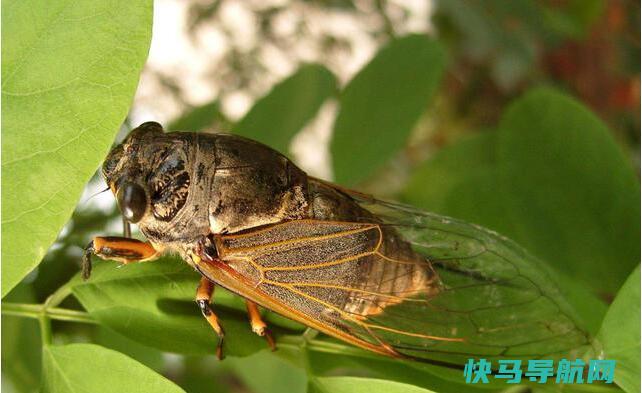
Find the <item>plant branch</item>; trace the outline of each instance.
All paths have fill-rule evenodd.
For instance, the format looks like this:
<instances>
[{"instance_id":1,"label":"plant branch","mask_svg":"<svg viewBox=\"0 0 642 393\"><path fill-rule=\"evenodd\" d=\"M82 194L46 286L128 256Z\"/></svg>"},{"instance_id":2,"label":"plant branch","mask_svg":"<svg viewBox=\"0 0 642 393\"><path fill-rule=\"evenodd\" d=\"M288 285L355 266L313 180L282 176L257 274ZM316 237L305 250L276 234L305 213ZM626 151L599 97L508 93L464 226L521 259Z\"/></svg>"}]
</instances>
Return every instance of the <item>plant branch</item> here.
<instances>
[{"instance_id":1,"label":"plant branch","mask_svg":"<svg viewBox=\"0 0 642 393\"><path fill-rule=\"evenodd\" d=\"M3 302L1 308L1 314L9 316L17 316L42 320L43 315L52 320L56 320L83 323L95 324L98 322L87 312L55 307L46 308L44 304L34 304ZM314 338L309 335L305 336L301 335L287 335L279 337L279 344L288 347L299 350L305 349L320 352L334 354L350 354L360 356L368 356L369 354L357 348L350 347L340 344ZM50 330L45 329L44 335Z\"/></svg>"},{"instance_id":2,"label":"plant branch","mask_svg":"<svg viewBox=\"0 0 642 393\"><path fill-rule=\"evenodd\" d=\"M58 306L61 302L71 294L71 286L69 281L67 283L60 287L52 294L45 300L44 307L46 308L50 308Z\"/></svg>"},{"instance_id":3,"label":"plant branch","mask_svg":"<svg viewBox=\"0 0 642 393\"><path fill-rule=\"evenodd\" d=\"M40 320L43 335L49 335L42 340L47 344L51 342L51 330L48 321L55 320L94 324L98 322L87 312L55 307L46 308L44 304L34 304L3 302L1 308L2 315L25 317ZM340 355L355 356L365 358L381 358L381 356L374 353L367 352L358 348L316 338L316 331L309 329L301 335L285 335L278 338L278 346L304 352L304 356L308 356L307 351ZM612 386L607 387L591 385L582 386L582 391L587 393L598 392L611 392L615 390ZM43 316L47 318L47 323L43 324ZM310 376L313 377L311 370L306 369ZM305 359L306 364L310 359ZM306 368L311 367L307 363Z\"/></svg>"},{"instance_id":4,"label":"plant branch","mask_svg":"<svg viewBox=\"0 0 642 393\"><path fill-rule=\"evenodd\" d=\"M54 307L47 307L43 304L34 304L16 303L2 302L1 311L3 315L17 316L38 319L40 319L44 316L49 319L73 322L86 323L97 323L87 312Z\"/></svg>"},{"instance_id":5,"label":"plant branch","mask_svg":"<svg viewBox=\"0 0 642 393\"><path fill-rule=\"evenodd\" d=\"M71 294L71 289L70 282L67 282L66 284L60 287L51 295L50 295L42 305L35 305L40 308L30 310L23 308L23 311L27 312L28 311L34 313L35 317L38 319L41 333L41 337L43 346L50 345L53 341L53 336L51 324L51 310L56 308L65 298ZM73 310L65 310L69 312ZM3 311L4 309L4 303L3 305Z\"/></svg>"}]
</instances>

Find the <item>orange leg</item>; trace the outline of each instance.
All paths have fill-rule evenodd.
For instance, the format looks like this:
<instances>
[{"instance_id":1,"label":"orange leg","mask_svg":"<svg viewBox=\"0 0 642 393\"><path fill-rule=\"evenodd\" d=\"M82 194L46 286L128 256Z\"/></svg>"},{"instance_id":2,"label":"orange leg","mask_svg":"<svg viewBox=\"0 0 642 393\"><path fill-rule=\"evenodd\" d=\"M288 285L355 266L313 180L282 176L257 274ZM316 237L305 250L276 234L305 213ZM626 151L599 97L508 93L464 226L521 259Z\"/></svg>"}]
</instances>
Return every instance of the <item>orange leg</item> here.
<instances>
[{"instance_id":1,"label":"orange leg","mask_svg":"<svg viewBox=\"0 0 642 393\"><path fill-rule=\"evenodd\" d=\"M276 345L271 333L266 324L263 320L260 314L257 304L251 301L246 299L246 304L248 315L250 319L251 328L253 332L260 336L265 337L272 351L276 350Z\"/></svg>"},{"instance_id":2,"label":"orange leg","mask_svg":"<svg viewBox=\"0 0 642 393\"><path fill-rule=\"evenodd\" d=\"M224 333L223 329L219 323L217 318L212 309L210 303L214 290L214 284L206 278L202 277L197 288L196 297L196 302L201 310L202 314L213 329L218 334L219 339L216 350L216 355L219 359L223 359L223 345Z\"/></svg>"},{"instance_id":3,"label":"orange leg","mask_svg":"<svg viewBox=\"0 0 642 393\"><path fill-rule=\"evenodd\" d=\"M91 271L91 256L96 255L103 259L114 260L123 263L129 263L153 260L161 254L148 242L143 242L139 240L122 237L96 237L86 246L82 260L82 276L85 280L89 278Z\"/></svg>"}]
</instances>

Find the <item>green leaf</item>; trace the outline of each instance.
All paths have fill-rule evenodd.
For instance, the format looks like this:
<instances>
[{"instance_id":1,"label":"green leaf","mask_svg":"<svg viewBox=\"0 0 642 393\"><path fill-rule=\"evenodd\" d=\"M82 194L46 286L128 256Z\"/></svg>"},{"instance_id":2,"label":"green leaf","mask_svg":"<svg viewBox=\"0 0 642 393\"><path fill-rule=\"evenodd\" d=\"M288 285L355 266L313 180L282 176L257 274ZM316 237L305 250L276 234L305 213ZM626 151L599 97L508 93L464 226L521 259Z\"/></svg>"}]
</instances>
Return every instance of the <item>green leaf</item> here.
<instances>
[{"instance_id":1,"label":"green leaf","mask_svg":"<svg viewBox=\"0 0 642 393\"><path fill-rule=\"evenodd\" d=\"M98 262L90 279L85 282L78 280L74 281L73 292L86 310L102 324L131 339L150 347L164 351L187 354L214 354L218 338L201 314L194 301L195 291L199 281L200 275L184 262L167 258L152 262L127 265L119 268L112 262ZM251 332L243 300L218 287L214 296L213 307L226 333L224 351L226 355L246 356L267 347L266 340Z\"/></svg>"},{"instance_id":2,"label":"green leaf","mask_svg":"<svg viewBox=\"0 0 642 393\"><path fill-rule=\"evenodd\" d=\"M353 185L367 178L394 156L404 145L415 124L426 109L430 99L437 87L444 69L445 57L444 52L439 44L422 35L410 35L393 41L387 46L379 51L372 61L362 69L343 91L340 98L340 110L334 126L331 148L335 177L338 182L347 185Z\"/></svg>"},{"instance_id":3,"label":"green leaf","mask_svg":"<svg viewBox=\"0 0 642 393\"><path fill-rule=\"evenodd\" d=\"M294 393L299 392L304 393L306 389L306 376L304 370L294 366L276 356L273 352L262 351L245 358L233 358L228 361L237 376L241 379L251 392L258 393L279 393L283 392Z\"/></svg>"},{"instance_id":4,"label":"green leaf","mask_svg":"<svg viewBox=\"0 0 642 393\"><path fill-rule=\"evenodd\" d=\"M107 392L126 392L134 390L141 393L185 392L167 379L132 359L120 353L100 346L89 344L73 344L62 346L46 346L43 351L44 369L44 383L42 389L43 393L57 393L90 392L94 393Z\"/></svg>"},{"instance_id":5,"label":"green leaf","mask_svg":"<svg viewBox=\"0 0 642 393\"><path fill-rule=\"evenodd\" d=\"M2 192L2 236L5 244L2 250L2 292L3 296L38 264L71 214L84 186L106 154L129 108L148 49L151 35L152 5L150 1L61 1L2 1L3 24L2 29L2 116L3 120L2 143L2 169L4 174Z\"/></svg>"},{"instance_id":6,"label":"green leaf","mask_svg":"<svg viewBox=\"0 0 642 393\"><path fill-rule=\"evenodd\" d=\"M498 134L482 135L443 150L414 174L402 196L406 201L426 209L489 227L513 239L582 285L589 287L596 293L614 293L639 260L639 184L630 165L603 124L579 103L552 89L536 89L515 102L504 116ZM588 313L599 317L595 310Z\"/></svg>"},{"instance_id":7,"label":"green leaf","mask_svg":"<svg viewBox=\"0 0 642 393\"><path fill-rule=\"evenodd\" d=\"M259 141L271 147L284 154L288 152L289 144L293 136L298 132L315 116L322 104L336 92L336 78L328 69L318 64L309 64L302 66L293 74L278 84L265 96L258 100L250 110L233 129L234 133Z\"/></svg>"},{"instance_id":8,"label":"green leaf","mask_svg":"<svg viewBox=\"0 0 642 393\"><path fill-rule=\"evenodd\" d=\"M217 338L192 301L199 275L183 262L169 259L158 261L128 265L118 268L111 262L97 261L92 277L87 282L73 281L73 293L85 308L103 325L135 341L160 350L188 354L213 354ZM339 368L343 371L349 364L363 375L364 370L380 378L392 378L401 382L418 384L425 381L428 386L446 387L452 385L452 370L443 371L437 367L428 370L412 368L410 363L366 353L362 357L348 356L353 351L364 353L349 345L326 338L340 348L345 348L345 354L324 355L313 350L310 361L316 372ZM217 287L213 307L226 331L225 353L230 359L224 363L232 366L249 386L255 386L249 381L251 371L240 371L249 364L266 364L273 354L258 352L266 349L265 341L251 332L244 309L243 300ZM280 334L289 331L290 325L273 317L275 313L266 313L267 321L276 337L278 350L274 355L282 356L292 349L295 355L301 355L298 345L292 345L292 340L287 340ZM271 365L260 372L261 390L266 391L279 384L273 378L284 373L281 366ZM288 371L292 389L301 389L305 380L298 372ZM464 390L459 385L449 390L444 388L438 391L450 392L477 391L473 388ZM250 358L236 359L230 358L236 355L241 356L253 354ZM455 380L460 380L458 371Z\"/></svg>"},{"instance_id":9,"label":"green leaf","mask_svg":"<svg viewBox=\"0 0 642 393\"><path fill-rule=\"evenodd\" d=\"M497 132L484 132L444 148L414 173L402 196L405 201L431 211L459 218L494 229L514 239L518 239L521 232L520 225L528 225L528 220L522 220L520 216L512 216L506 208L509 199L516 196L504 190L505 184L512 181L510 177L503 176L498 169L497 145L498 137ZM558 268L550 273L556 280L564 295L581 317L583 327L593 334L597 333L606 309L605 303L596 297L593 287L573 279L574 275L561 273L564 269L565 260L558 258L551 260L545 260L549 266ZM535 253L545 256L547 250L531 249ZM548 227L536 227L532 230L548 231Z\"/></svg>"},{"instance_id":10,"label":"green leaf","mask_svg":"<svg viewBox=\"0 0 642 393\"><path fill-rule=\"evenodd\" d=\"M614 381L627 392L640 392L640 347L640 268L639 264L623 285L608 311L603 323L599 336L604 350L604 358L613 359L617 361Z\"/></svg>"},{"instance_id":11,"label":"green leaf","mask_svg":"<svg viewBox=\"0 0 642 393\"><path fill-rule=\"evenodd\" d=\"M311 391L323 392L342 393L376 393L380 392L384 393L431 393L431 391L411 385L377 379L350 377L322 377L317 379L312 383L315 388Z\"/></svg>"},{"instance_id":12,"label":"green leaf","mask_svg":"<svg viewBox=\"0 0 642 393\"><path fill-rule=\"evenodd\" d=\"M239 393L239 391L246 391L243 386L239 386L238 380L231 375L231 371L227 361L221 362L213 356L184 356L181 360L181 371L176 377L176 383L188 392L193 393L208 392L215 393Z\"/></svg>"},{"instance_id":13,"label":"green leaf","mask_svg":"<svg viewBox=\"0 0 642 393\"><path fill-rule=\"evenodd\" d=\"M414 173L402 195L402 199L414 205L439 213L459 218L494 229L512 238L516 238L520 221L511 217L505 209L505 199L513 196L501 191L502 183L497 167L496 146L498 137L496 132L489 131L475 135L445 148L438 152L433 158ZM556 270L549 272L556 280L564 295L581 318L583 327L596 334L607 307L588 286ZM546 261L551 268L565 261L557 260Z\"/></svg>"},{"instance_id":14,"label":"green leaf","mask_svg":"<svg viewBox=\"0 0 642 393\"><path fill-rule=\"evenodd\" d=\"M430 211L458 218L494 229L512 238L514 233L513 222L506 212L504 198L512 197L503 193L501 181L497 168L497 131L487 131L472 136L444 148L436 153L434 157L420 167L411 177L402 195L402 199L409 203Z\"/></svg>"},{"instance_id":15,"label":"green leaf","mask_svg":"<svg viewBox=\"0 0 642 393\"><path fill-rule=\"evenodd\" d=\"M190 109L179 118L173 121L164 128L169 131L199 131L210 128L215 128L219 131L228 131L230 127L230 122L220 110L218 99L209 103Z\"/></svg>"},{"instance_id":16,"label":"green leaf","mask_svg":"<svg viewBox=\"0 0 642 393\"><path fill-rule=\"evenodd\" d=\"M458 187L475 177L479 177L494 170L495 164L496 133L488 131L476 134L443 149L436 153L433 158L413 173L402 195L403 199L412 204L423 207L431 211L447 214L450 204L458 199L468 198L470 194L455 194ZM460 217L469 217L465 213ZM459 206L453 206L453 210Z\"/></svg>"},{"instance_id":17,"label":"green leaf","mask_svg":"<svg viewBox=\"0 0 642 393\"><path fill-rule=\"evenodd\" d=\"M3 380L7 379L16 391L23 392L36 391L40 383L41 357L41 341L38 320L15 316L2 315L2 355L1 360ZM14 288L3 301L18 302L36 302L32 286L21 284Z\"/></svg>"},{"instance_id":18,"label":"green leaf","mask_svg":"<svg viewBox=\"0 0 642 393\"><path fill-rule=\"evenodd\" d=\"M161 351L145 346L109 329L99 325L96 327L92 342L101 346L106 347L119 352L129 357L154 370L159 371L163 369L163 355Z\"/></svg>"},{"instance_id":19,"label":"green leaf","mask_svg":"<svg viewBox=\"0 0 642 393\"><path fill-rule=\"evenodd\" d=\"M313 374L317 376L329 376L336 375L375 378L406 384L442 393L479 393L486 392L490 389L498 389L506 386L503 381L490 380L490 384L478 385L466 384L462 371L413 361L403 361L370 353L365 353L361 356L354 356L347 354L339 355L320 352L309 352L309 359Z\"/></svg>"},{"instance_id":20,"label":"green leaf","mask_svg":"<svg viewBox=\"0 0 642 393\"><path fill-rule=\"evenodd\" d=\"M640 186L631 165L617 145L606 127L597 117L576 101L552 89L535 89L516 101L503 116L498 137L497 156L505 208L515 224L514 238L527 248L533 250L544 259L552 262L563 271L586 283L599 292L612 293L619 288L630 272L639 263L640 245Z\"/></svg>"}]
</instances>

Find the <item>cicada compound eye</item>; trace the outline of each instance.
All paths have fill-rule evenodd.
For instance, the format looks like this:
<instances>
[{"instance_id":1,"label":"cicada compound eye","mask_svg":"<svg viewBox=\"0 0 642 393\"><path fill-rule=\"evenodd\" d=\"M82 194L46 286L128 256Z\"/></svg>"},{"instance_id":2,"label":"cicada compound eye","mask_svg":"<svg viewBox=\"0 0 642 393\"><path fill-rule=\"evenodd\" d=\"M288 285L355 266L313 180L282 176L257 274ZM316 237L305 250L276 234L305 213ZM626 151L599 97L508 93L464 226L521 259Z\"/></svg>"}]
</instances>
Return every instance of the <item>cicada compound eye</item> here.
<instances>
[{"instance_id":1,"label":"cicada compound eye","mask_svg":"<svg viewBox=\"0 0 642 393\"><path fill-rule=\"evenodd\" d=\"M138 184L130 182L126 182L118 188L116 197L118 204L123 215L126 220L132 223L136 223L141 220L147 208L147 198L144 188Z\"/></svg>"}]
</instances>

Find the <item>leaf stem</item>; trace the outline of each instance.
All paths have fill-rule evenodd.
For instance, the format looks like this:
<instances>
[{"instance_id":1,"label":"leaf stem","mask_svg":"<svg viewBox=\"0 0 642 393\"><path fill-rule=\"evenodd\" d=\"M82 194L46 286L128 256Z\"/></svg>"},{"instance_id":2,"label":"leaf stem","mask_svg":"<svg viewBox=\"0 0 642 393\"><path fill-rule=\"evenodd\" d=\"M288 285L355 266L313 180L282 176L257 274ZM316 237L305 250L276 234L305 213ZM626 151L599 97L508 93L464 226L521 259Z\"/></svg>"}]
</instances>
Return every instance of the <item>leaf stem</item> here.
<instances>
[{"instance_id":1,"label":"leaf stem","mask_svg":"<svg viewBox=\"0 0 642 393\"><path fill-rule=\"evenodd\" d=\"M52 294L46 299L44 304L44 308L50 308L58 306L63 300L71 294L71 286L69 281L67 283L60 287Z\"/></svg>"},{"instance_id":2,"label":"leaf stem","mask_svg":"<svg viewBox=\"0 0 642 393\"><path fill-rule=\"evenodd\" d=\"M278 345L302 350L303 344L307 350L332 354L351 355L363 357L379 357L378 355L369 353L356 347L350 347L340 343L336 343L320 339L305 337L301 335L286 335L278 338Z\"/></svg>"},{"instance_id":3,"label":"leaf stem","mask_svg":"<svg viewBox=\"0 0 642 393\"><path fill-rule=\"evenodd\" d=\"M71 289L70 282L67 282L66 284L60 287L51 295L45 300L44 304L39 306L40 308L36 318L38 318L43 346L50 345L53 341L53 337L51 323L51 314L50 310L56 308L65 298L71 294ZM71 309L66 311L72 311Z\"/></svg>"},{"instance_id":4,"label":"leaf stem","mask_svg":"<svg viewBox=\"0 0 642 393\"><path fill-rule=\"evenodd\" d=\"M73 322L86 323L97 323L87 312L54 307L46 308L44 304L32 304L18 303L2 302L1 311L3 315L17 316L37 319L39 320L43 319L43 315L49 319ZM45 328L45 333L51 333L51 330ZM41 320L41 329L44 327Z\"/></svg>"}]
</instances>

